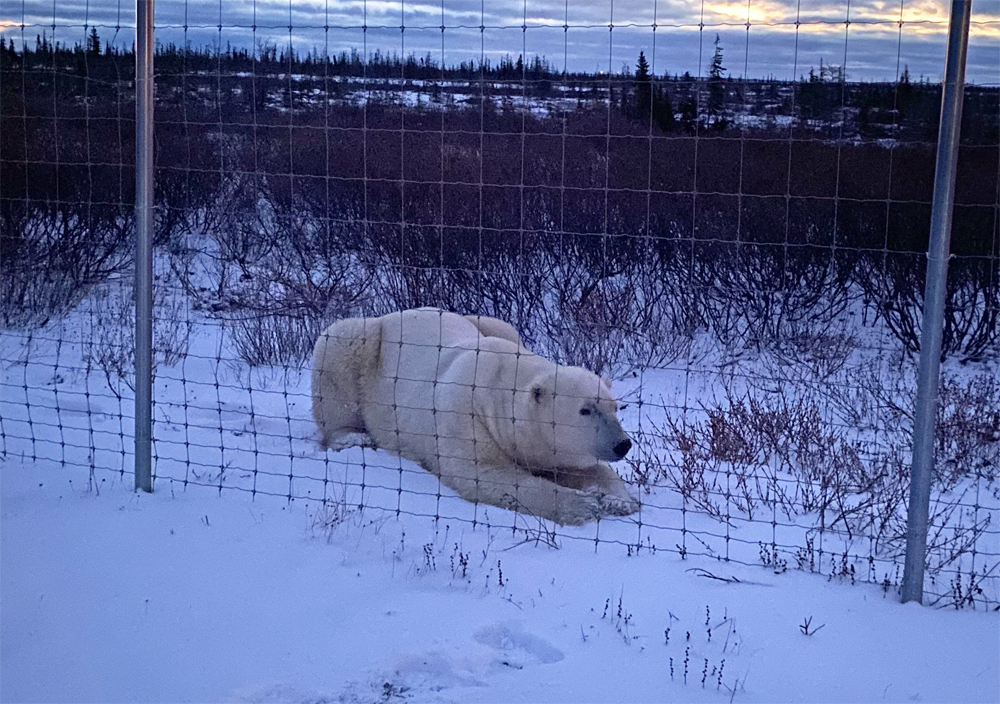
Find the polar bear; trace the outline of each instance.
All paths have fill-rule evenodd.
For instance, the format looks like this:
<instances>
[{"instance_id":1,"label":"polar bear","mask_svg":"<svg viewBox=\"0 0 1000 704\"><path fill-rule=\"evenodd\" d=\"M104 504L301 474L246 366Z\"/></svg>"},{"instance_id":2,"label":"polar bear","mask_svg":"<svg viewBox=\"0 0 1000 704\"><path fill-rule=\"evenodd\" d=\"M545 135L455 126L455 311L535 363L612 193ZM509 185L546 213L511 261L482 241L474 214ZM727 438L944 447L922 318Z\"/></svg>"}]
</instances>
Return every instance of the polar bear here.
<instances>
[{"instance_id":1,"label":"polar bear","mask_svg":"<svg viewBox=\"0 0 1000 704\"><path fill-rule=\"evenodd\" d=\"M340 448L351 434L366 434L373 445L419 463L465 500L495 505L566 524L580 525L607 515L628 515L638 511L640 505L608 462L624 459L632 444L616 417L618 405L606 382L584 368L558 365L529 351L511 325L493 318L460 315L429 307L392 313L378 318L351 318L338 321L322 332L315 345L312 363L313 410L323 449Z\"/></svg>"}]
</instances>

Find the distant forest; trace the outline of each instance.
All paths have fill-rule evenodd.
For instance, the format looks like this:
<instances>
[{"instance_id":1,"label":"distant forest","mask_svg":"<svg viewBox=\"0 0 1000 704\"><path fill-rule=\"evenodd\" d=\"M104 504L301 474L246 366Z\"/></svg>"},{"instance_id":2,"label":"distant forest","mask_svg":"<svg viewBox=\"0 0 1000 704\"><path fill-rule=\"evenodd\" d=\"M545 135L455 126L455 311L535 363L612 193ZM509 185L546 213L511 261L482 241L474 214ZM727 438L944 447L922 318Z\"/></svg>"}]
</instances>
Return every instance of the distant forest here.
<instances>
[{"instance_id":1,"label":"distant forest","mask_svg":"<svg viewBox=\"0 0 1000 704\"><path fill-rule=\"evenodd\" d=\"M708 127L717 131L771 128L812 132L833 138L869 139L890 138L906 142L935 140L940 106L940 86L923 79L914 82L905 66L897 82L854 82L846 80L842 67L829 64L809 67L798 81L731 78L723 64L724 50L717 37L703 76L667 73L653 76L641 51L634 69L626 65L619 73L560 72L544 57L505 56L498 61L486 59L442 66L431 54L402 56L375 50L366 59L356 47L324 55L315 48L304 53L265 42L257 50L228 46L222 51L212 47L157 45L155 60L158 91L168 93L199 84L227 107L255 99L260 110L270 107L305 108L293 99L297 88L318 88L334 99L365 89L394 93L425 88L431 103L459 95L572 99L576 108L596 99L649 128L652 134ZM104 42L93 28L86 44L51 43L44 32L19 52L14 41L0 36L0 71L29 73L44 84L46 73L57 79L50 90L118 100L131 85L135 51ZM1000 141L1000 88L967 86L962 136L964 144L995 145ZM284 102L271 100L272 92L278 92ZM78 80L90 80L85 92Z\"/></svg>"}]
</instances>

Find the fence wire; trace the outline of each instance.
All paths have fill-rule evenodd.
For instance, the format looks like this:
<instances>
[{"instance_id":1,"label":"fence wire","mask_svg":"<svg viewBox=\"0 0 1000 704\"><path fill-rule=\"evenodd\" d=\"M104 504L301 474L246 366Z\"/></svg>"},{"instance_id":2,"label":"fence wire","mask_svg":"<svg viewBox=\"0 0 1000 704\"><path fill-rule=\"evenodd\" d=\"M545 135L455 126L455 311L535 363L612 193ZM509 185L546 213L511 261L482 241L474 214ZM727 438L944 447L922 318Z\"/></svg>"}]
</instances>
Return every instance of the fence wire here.
<instances>
[{"instance_id":1,"label":"fence wire","mask_svg":"<svg viewBox=\"0 0 1000 704\"><path fill-rule=\"evenodd\" d=\"M333 512L413 516L500 526L549 545L581 540L610 548L808 571L898 589L902 566L916 362L947 13L943 5L664 4L485 3L314 5L272 2L205 4L162 0L157 4L154 321L154 472L159 492L198 487L322 504ZM132 473L134 321L131 273L135 224L134 8L109 1L78 6L5 0L0 6L0 140L3 294L1 454L99 489ZM336 320L423 306L496 317L513 324L530 350L613 378L633 450L616 468L642 503L639 513L574 528L463 500L420 466L366 445L322 453L311 411L309 358L320 331ZM935 605L994 608L1000 600L1000 369L1000 15L975 7L957 185L925 594Z\"/></svg>"}]
</instances>

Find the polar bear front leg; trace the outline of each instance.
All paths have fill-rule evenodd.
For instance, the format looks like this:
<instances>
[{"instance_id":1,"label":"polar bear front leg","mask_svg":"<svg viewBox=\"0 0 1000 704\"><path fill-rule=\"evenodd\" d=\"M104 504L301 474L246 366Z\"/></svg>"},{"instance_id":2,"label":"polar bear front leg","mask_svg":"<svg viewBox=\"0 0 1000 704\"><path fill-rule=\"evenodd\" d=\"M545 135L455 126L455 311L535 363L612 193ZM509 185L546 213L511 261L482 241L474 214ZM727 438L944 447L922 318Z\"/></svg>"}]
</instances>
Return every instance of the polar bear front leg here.
<instances>
[{"instance_id":1,"label":"polar bear front leg","mask_svg":"<svg viewBox=\"0 0 1000 704\"><path fill-rule=\"evenodd\" d=\"M598 494L561 486L545 479L533 476L515 465L505 466L485 465L481 463L478 467L466 462L442 460L438 474L442 482L468 501L489 504L548 519L563 525L580 525L596 520L607 513Z\"/></svg>"},{"instance_id":2,"label":"polar bear front leg","mask_svg":"<svg viewBox=\"0 0 1000 704\"><path fill-rule=\"evenodd\" d=\"M640 501L629 493L626 483L608 463L602 461L597 464L597 478L594 489L600 500L604 513L608 515L625 516L633 514L639 511L641 507Z\"/></svg>"}]
</instances>

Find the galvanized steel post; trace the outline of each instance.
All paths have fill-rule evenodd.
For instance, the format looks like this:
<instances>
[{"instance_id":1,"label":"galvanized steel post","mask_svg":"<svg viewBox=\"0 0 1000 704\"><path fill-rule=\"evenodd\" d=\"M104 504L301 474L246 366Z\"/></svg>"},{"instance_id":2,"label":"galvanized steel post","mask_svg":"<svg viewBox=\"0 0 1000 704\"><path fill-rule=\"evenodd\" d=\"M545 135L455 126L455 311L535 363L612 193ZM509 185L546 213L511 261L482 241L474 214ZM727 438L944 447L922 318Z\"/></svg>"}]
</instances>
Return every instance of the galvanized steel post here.
<instances>
[{"instance_id":1,"label":"galvanized steel post","mask_svg":"<svg viewBox=\"0 0 1000 704\"><path fill-rule=\"evenodd\" d=\"M913 450L908 511L906 554L901 599L922 602L931 480L934 458L935 424L950 243L952 216L960 133L971 8L971 0L953 0L952 4L944 76L931 219L931 224L921 329L921 342L913 437Z\"/></svg>"},{"instance_id":2,"label":"galvanized steel post","mask_svg":"<svg viewBox=\"0 0 1000 704\"><path fill-rule=\"evenodd\" d=\"M137 0L136 71L135 84L136 106L136 198L135 205L136 227L135 272L135 403L134 411L135 461L135 488L152 492L152 289L153 267L152 249L153 227L153 108L154 87L153 78L154 40L153 34L154 0Z\"/></svg>"}]
</instances>

